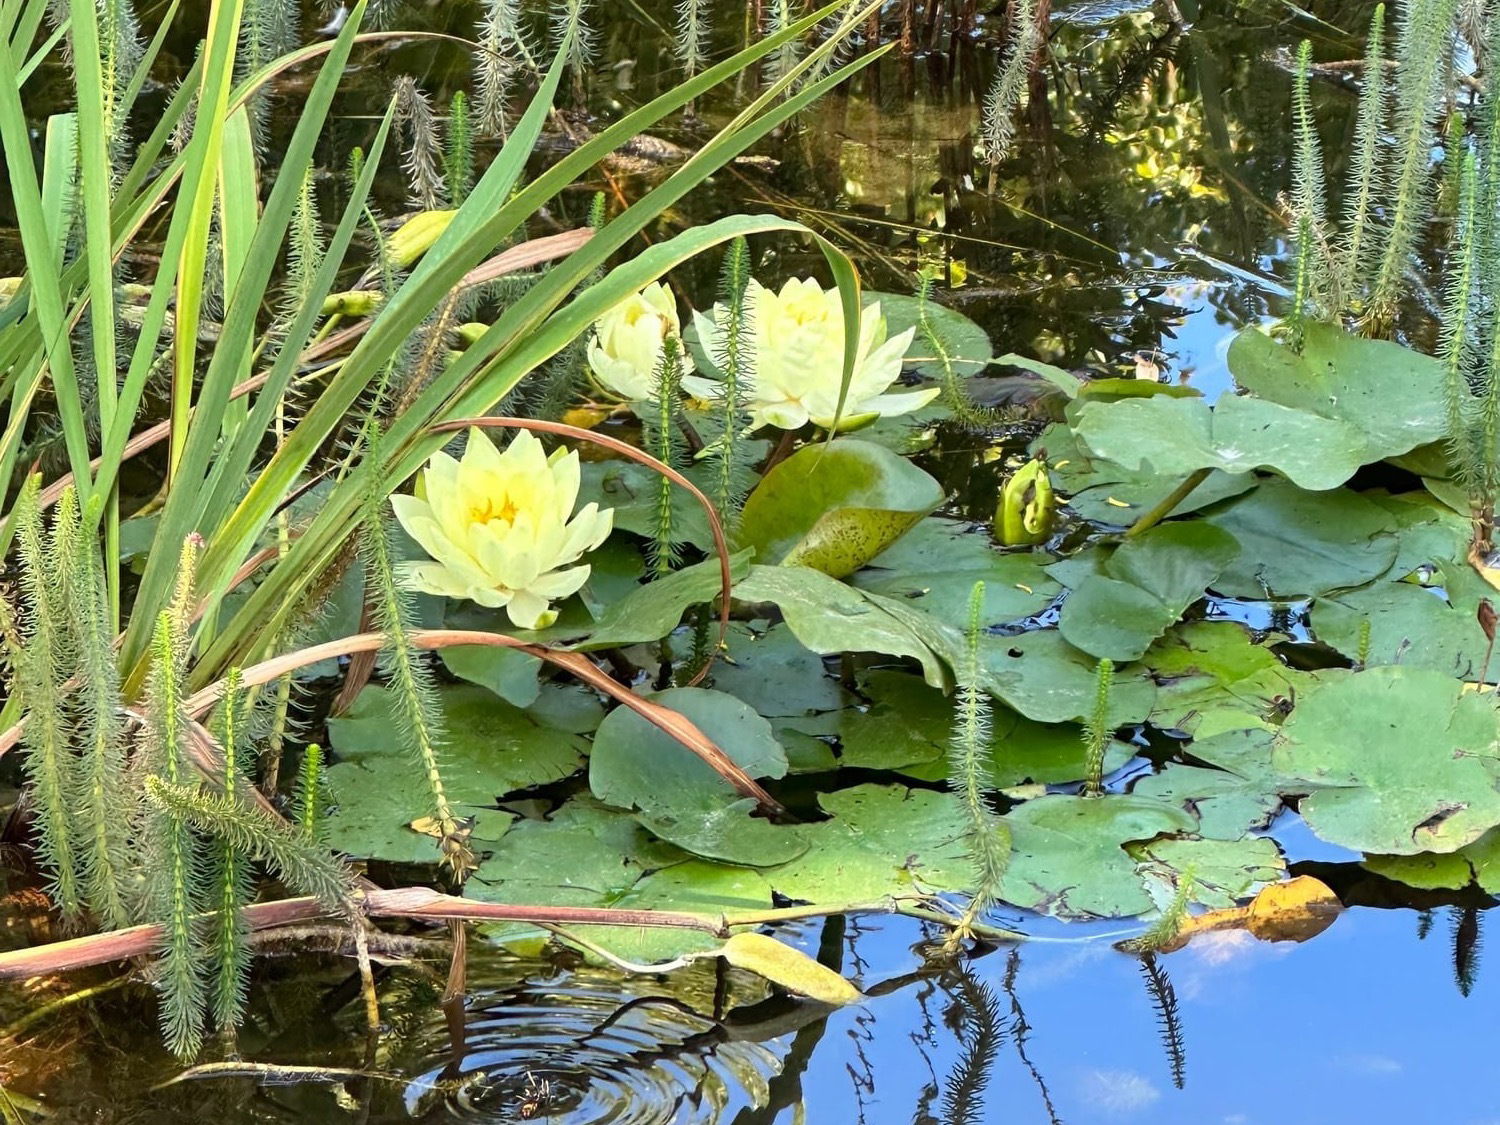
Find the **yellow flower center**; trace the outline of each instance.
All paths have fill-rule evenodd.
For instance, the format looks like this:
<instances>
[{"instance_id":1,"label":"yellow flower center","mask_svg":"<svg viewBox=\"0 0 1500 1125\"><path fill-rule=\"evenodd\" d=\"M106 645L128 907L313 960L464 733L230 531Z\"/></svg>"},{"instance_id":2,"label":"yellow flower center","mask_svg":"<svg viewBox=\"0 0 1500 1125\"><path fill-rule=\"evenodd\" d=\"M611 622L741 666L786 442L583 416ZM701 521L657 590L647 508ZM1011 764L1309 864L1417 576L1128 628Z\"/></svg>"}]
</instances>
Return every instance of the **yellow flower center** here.
<instances>
[{"instance_id":1,"label":"yellow flower center","mask_svg":"<svg viewBox=\"0 0 1500 1125\"><path fill-rule=\"evenodd\" d=\"M507 493L497 497L487 497L480 503L471 507L468 514L472 523L488 523L497 519L508 524L513 523L519 508Z\"/></svg>"}]
</instances>

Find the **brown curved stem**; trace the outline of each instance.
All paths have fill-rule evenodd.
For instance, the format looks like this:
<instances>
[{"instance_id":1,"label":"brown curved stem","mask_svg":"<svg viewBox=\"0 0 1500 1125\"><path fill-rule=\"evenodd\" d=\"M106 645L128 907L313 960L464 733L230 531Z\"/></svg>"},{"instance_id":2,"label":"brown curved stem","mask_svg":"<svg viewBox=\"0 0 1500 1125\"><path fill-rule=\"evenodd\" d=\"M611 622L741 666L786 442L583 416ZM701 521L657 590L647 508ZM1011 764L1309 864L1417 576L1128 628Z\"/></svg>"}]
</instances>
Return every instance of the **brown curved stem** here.
<instances>
[{"instance_id":1,"label":"brown curved stem","mask_svg":"<svg viewBox=\"0 0 1500 1125\"><path fill-rule=\"evenodd\" d=\"M732 580L729 548L722 524L711 500L679 471L623 440L564 423L507 417L480 417L448 421L432 427L432 432L452 432L472 427L522 429L564 436L596 444L649 467L691 493L704 510L720 563L721 589L718 642L713 653L722 651L726 640L730 611ZM712 666L713 654L689 682L689 686L700 684Z\"/></svg>"},{"instance_id":2,"label":"brown curved stem","mask_svg":"<svg viewBox=\"0 0 1500 1125\"><path fill-rule=\"evenodd\" d=\"M413 630L409 637L416 648L430 650L466 645L510 647L556 665L634 711L703 760L741 795L755 800L764 811L775 814L785 811L772 797L692 721L680 713L646 699L601 671L582 654L524 642L504 634L466 630ZM380 633L365 633L346 637L279 656L242 669L240 679L245 688L271 682L307 664L382 648L387 639ZM223 680L197 691L184 705L190 715L204 715L222 696Z\"/></svg>"}]
</instances>

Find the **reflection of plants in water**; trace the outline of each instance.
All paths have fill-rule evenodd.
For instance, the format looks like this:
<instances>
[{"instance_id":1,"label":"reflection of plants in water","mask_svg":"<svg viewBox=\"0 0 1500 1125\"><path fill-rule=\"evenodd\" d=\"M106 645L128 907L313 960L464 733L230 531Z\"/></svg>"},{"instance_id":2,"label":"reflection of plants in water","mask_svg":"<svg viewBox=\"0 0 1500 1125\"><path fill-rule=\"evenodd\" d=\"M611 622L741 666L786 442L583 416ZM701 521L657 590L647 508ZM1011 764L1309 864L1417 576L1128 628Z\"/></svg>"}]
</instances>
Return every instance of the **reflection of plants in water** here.
<instances>
[{"instance_id":1,"label":"reflection of plants in water","mask_svg":"<svg viewBox=\"0 0 1500 1125\"><path fill-rule=\"evenodd\" d=\"M1005 1037L1000 1000L990 986L976 977L970 969L962 967L955 974L951 988L958 1024L956 1036L961 1046L960 1056L946 1080L943 1096L943 1125L976 1125L983 1120L984 1096Z\"/></svg>"},{"instance_id":2,"label":"reflection of plants in water","mask_svg":"<svg viewBox=\"0 0 1500 1125\"><path fill-rule=\"evenodd\" d=\"M1477 980L1482 949L1481 914L1476 906L1452 907L1448 911L1451 928L1453 970L1455 983L1460 993L1466 997L1470 995Z\"/></svg>"},{"instance_id":3,"label":"reflection of plants in water","mask_svg":"<svg viewBox=\"0 0 1500 1125\"><path fill-rule=\"evenodd\" d=\"M1177 997L1165 967L1155 953L1146 953L1140 958L1139 965L1147 991L1157 1018L1159 1035L1167 1058L1174 1086L1181 1090L1185 1084L1185 1047Z\"/></svg>"},{"instance_id":4,"label":"reflection of plants in water","mask_svg":"<svg viewBox=\"0 0 1500 1125\"><path fill-rule=\"evenodd\" d=\"M1003 989L1010 1002L1011 1012L1011 1038L1017 1054L1039 1091L1050 1125L1061 1125L1050 1091L1041 1073L1029 1057L1028 1044L1031 1028L1016 990L1016 981L1021 961L1020 949L1013 949L1009 955L1003 982Z\"/></svg>"}]
</instances>

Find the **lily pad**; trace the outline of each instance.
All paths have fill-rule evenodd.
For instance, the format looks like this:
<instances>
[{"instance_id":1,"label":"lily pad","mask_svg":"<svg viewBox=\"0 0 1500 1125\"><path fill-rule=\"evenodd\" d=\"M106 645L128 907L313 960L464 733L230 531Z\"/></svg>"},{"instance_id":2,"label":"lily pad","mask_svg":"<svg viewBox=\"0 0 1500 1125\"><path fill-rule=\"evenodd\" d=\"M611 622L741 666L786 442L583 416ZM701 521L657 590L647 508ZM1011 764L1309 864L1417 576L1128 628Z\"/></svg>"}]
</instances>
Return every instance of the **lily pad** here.
<instances>
[{"instance_id":1,"label":"lily pad","mask_svg":"<svg viewBox=\"0 0 1500 1125\"><path fill-rule=\"evenodd\" d=\"M1056 488L1069 497L1068 504L1082 518L1102 525L1127 526L1165 500L1181 481L1166 479L1150 468L1128 470L1114 462L1092 454L1064 424L1050 426L1033 444L1033 451L1045 450ZM1255 489L1260 479L1253 474L1214 470L1172 509L1168 516L1181 516Z\"/></svg>"},{"instance_id":2,"label":"lily pad","mask_svg":"<svg viewBox=\"0 0 1500 1125\"><path fill-rule=\"evenodd\" d=\"M965 822L955 800L948 794L896 786L864 785L819 796L819 803L832 819L803 828L811 846L804 855L764 874L781 895L803 902L856 904L875 902L889 895L934 891L966 891L972 882L972 867L964 840Z\"/></svg>"},{"instance_id":3,"label":"lily pad","mask_svg":"<svg viewBox=\"0 0 1500 1125\"><path fill-rule=\"evenodd\" d=\"M1097 661L1068 643L1057 630L1043 629L1012 636L984 636L981 641L981 660L984 683L1002 701L1026 717L1044 723L1060 723L1083 719L1092 713L1096 693ZM1140 665L1131 665L1115 670L1108 720L1112 728L1143 719L1152 712L1157 688Z\"/></svg>"},{"instance_id":4,"label":"lily pad","mask_svg":"<svg viewBox=\"0 0 1500 1125\"><path fill-rule=\"evenodd\" d=\"M584 649L613 647L655 640L665 636L678 626L688 607L715 601L722 591L722 573L719 558L713 557L643 585L637 586L605 611L586 640L577 647ZM751 551L741 551L731 557L731 577L736 578L748 573Z\"/></svg>"},{"instance_id":5,"label":"lily pad","mask_svg":"<svg viewBox=\"0 0 1500 1125\"><path fill-rule=\"evenodd\" d=\"M1398 544L1391 515L1374 502L1352 491L1307 492L1284 480L1269 479L1249 495L1221 507L1205 518L1230 534L1240 543L1241 552L1214 583L1219 594L1247 598L1315 596L1364 584L1386 572L1396 558Z\"/></svg>"},{"instance_id":6,"label":"lily pad","mask_svg":"<svg viewBox=\"0 0 1500 1125\"><path fill-rule=\"evenodd\" d=\"M1126 540L1103 565L1105 575L1088 575L1063 603L1059 629L1070 643L1094 656L1124 662L1140 658L1155 639L1163 634L1193 602L1197 601L1238 553L1238 544L1231 535L1201 520L1158 525L1137 538Z\"/></svg>"},{"instance_id":7,"label":"lily pad","mask_svg":"<svg viewBox=\"0 0 1500 1125\"><path fill-rule=\"evenodd\" d=\"M873 701L866 710L847 712L840 733L842 766L894 770L925 780L944 780L948 775L947 753L954 717L954 700L908 673L876 668L862 678L862 689ZM987 784L1002 789L1026 782L1041 784L1065 783L1083 778L1086 770L1082 728L1075 724L1046 724L1034 722L1005 707L995 707L991 719L991 752L987 765ZM1105 773L1118 769L1135 753L1132 747L1114 740L1106 751Z\"/></svg>"},{"instance_id":8,"label":"lily pad","mask_svg":"<svg viewBox=\"0 0 1500 1125\"><path fill-rule=\"evenodd\" d=\"M875 652L918 659L928 682L941 687L948 682L947 665L923 636L907 621L893 615L879 596L867 594L811 568L799 566L754 566L746 579L735 586L735 598L748 603L772 603L780 609L790 630L804 646L816 653Z\"/></svg>"},{"instance_id":9,"label":"lily pad","mask_svg":"<svg viewBox=\"0 0 1500 1125\"><path fill-rule=\"evenodd\" d=\"M965 315L929 299L926 303L927 317L949 354L955 373L961 377L969 377L983 370L991 361L993 353L989 337L981 327ZM912 295L869 291L862 293L863 304L867 306L878 301L886 319L887 339L917 325L920 302ZM918 329L905 355L905 363L915 365L916 371L933 379L944 377L944 367Z\"/></svg>"},{"instance_id":10,"label":"lily pad","mask_svg":"<svg viewBox=\"0 0 1500 1125\"><path fill-rule=\"evenodd\" d=\"M1425 853L1411 856L1366 856L1362 864L1373 872L1423 890L1460 889L1476 884L1488 894L1500 893L1500 829L1492 829L1477 840L1455 852L1444 854Z\"/></svg>"},{"instance_id":11,"label":"lily pad","mask_svg":"<svg viewBox=\"0 0 1500 1125\"><path fill-rule=\"evenodd\" d=\"M1286 863L1275 841L1268 837L1246 837L1232 839L1184 839L1164 838L1131 846L1128 850L1146 866L1145 874L1151 875L1154 869L1165 869L1163 881L1171 885L1191 871L1193 882L1191 901L1214 908L1227 908L1252 895L1261 887L1278 882L1286 876Z\"/></svg>"},{"instance_id":12,"label":"lily pad","mask_svg":"<svg viewBox=\"0 0 1500 1125\"><path fill-rule=\"evenodd\" d=\"M1163 834L1193 832L1198 825L1195 818L1170 803L1133 795L1107 795L1094 799L1055 794L1025 802L1002 818L1011 833L1013 852L1002 886L1001 897L1006 903L1059 917L1118 917L1140 915L1155 905L1136 870L1136 861L1125 850L1126 843L1151 840Z\"/></svg>"},{"instance_id":13,"label":"lily pad","mask_svg":"<svg viewBox=\"0 0 1500 1125\"><path fill-rule=\"evenodd\" d=\"M608 715L596 733L589 764L589 786L596 797L607 804L638 811L640 822L659 836L696 855L756 866L774 866L798 855L807 847L798 830L750 816L756 802L742 797L708 765L635 712L621 706ZM782 777L788 772L786 754L774 737L769 723L743 702L723 693L699 688L668 689L650 698L690 719L752 777Z\"/></svg>"},{"instance_id":14,"label":"lily pad","mask_svg":"<svg viewBox=\"0 0 1500 1125\"><path fill-rule=\"evenodd\" d=\"M654 839L630 815L606 809L586 798L573 798L548 820L518 821L466 885L466 895L480 900L513 904L617 908L646 908L718 914L725 911L758 910L771 906L770 888L762 876L752 869L696 861L677 848ZM584 937L622 957L647 962L715 948L719 942L707 933L673 928L576 927ZM486 928L489 937L502 942L536 935L535 927L504 923Z\"/></svg>"},{"instance_id":15,"label":"lily pad","mask_svg":"<svg viewBox=\"0 0 1500 1125\"><path fill-rule=\"evenodd\" d=\"M412 821L433 813L420 769L404 741L393 694L386 687L366 687L346 716L328 720L330 742L339 759L327 772L339 804L328 820L329 844L352 855L406 862L437 861L436 841L407 828ZM558 781L581 768L584 743L578 736L543 725L532 714L509 705L484 688L463 684L442 686L435 693L435 704L446 734L440 756L445 792L463 816L492 805L505 794Z\"/></svg>"},{"instance_id":16,"label":"lily pad","mask_svg":"<svg viewBox=\"0 0 1500 1125\"><path fill-rule=\"evenodd\" d=\"M710 676L711 686L736 697L766 719L778 730L788 728L811 734L831 734L837 731L839 714L853 699L837 678L829 673L822 656L805 647L784 623L758 628L735 623L730 629L727 652L715 662Z\"/></svg>"},{"instance_id":17,"label":"lily pad","mask_svg":"<svg viewBox=\"0 0 1500 1125\"><path fill-rule=\"evenodd\" d=\"M1108 403L1090 401L1077 410L1075 430L1081 442L1096 456L1112 460L1131 470L1150 470L1167 477L1182 479L1201 469L1218 469L1232 474L1272 468L1301 487L1314 490L1331 489L1347 481L1362 464L1365 445L1361 432L1342 422L1254 398L1227 395L1211 407L1202 399L1155 396Z\"/></svg>"},{"instance_id":18,"label":"lily pad","mask_svg":"<svg viewBox=\"0 0 1500 1125\"><path fill-rule=\"evenodd\" d=\"M1144 658L1159 686L1151 722L1164 729L1181 731L1201 740L1229 730L1256 728L1272 731L1279 721L1277 700L1294 701L1297 684L1305 677L1287 667L1271 650L1252 642L1246 630L1236 623L1199 621L1178 626L1153 645Z\"/></svg>"},{"instance_id":19,"label":"lily pad","mask_svg":"<svg viewBox=\"0 0 1500 1125\"><path fill-rule=\"evenodd\" d=\"M454 675L488 689L508 703L524 708L535 702L540 692L538 676L541 660L517 649L486 645L449 646L440 651L444 666Z\"/></svg>"},{"instance_id":20,"label":"lily pad","mask_svg":"<svg viewBox=\"0 0 1500 1125\"><path fill-rule=\"evenodd\" d=\"M1306 326L1299 351L1254 326L1242 330L1230 345L1225 359L1237 383L1262 399L1319 415L1356 428L1364 441L1359 457L1366 463L1405 453L1446 434L1444 380L1440 361L1395 343L1352 335L1333 325L1314 323Z\"/></svg>"},{"instance_id":21,"label":"lily pad","mask_svg":"<svg viewBox=\"0 0 1500 1125\"><path fill-rule=\"evenodd\" d=\"M741 542L755 548L760 562L810 566L834 577L845 577L879 554L943 501L943 490L936 480L901 457L877 444L842 438L830 444L808 445L773 468L759 483L745 503L739 528Z\"/></svg>"},{"instance_id":22,"label":"lily pad","mask_svg":"<svg viewBox=\"0 0 1500 1125\"><path fill-rule=\"evenodd\" d=\"M339 760L328 772L338 805L327 822L330 844L351 855L401 862L438 862L437 841L410 828L412 821L432 814L431 800L422 773L405 742L393 695L388 688L365 687L345 717L329 719L329 740ZM446 733L440 758L444 788L462 816L473 816L505 794L562 779L582 766L583 738L547 725L475 684L453 684L438 688L434 699Z\"/></svg>"},{"instance_id":23,"label":"lily pad","mask_svg":"<svg viewBox=\"0 0 1500 1125\"><path fill-rule=\"evenodd\" d=\"M1315 685L1299 693L1297 705L1283 727L1273 755L1274 768L1285 777L1301 779L1306 794L1298 809L1316 834L1330 842L1364 852L1398 855L1454 852L1500 823L1500 771L1496 755L1500 737L1500 717L1491 698L1464 692L1452 678L1428 669L1394 665L1354 673L1324 672Z\"/></svg>"}]
</instances>

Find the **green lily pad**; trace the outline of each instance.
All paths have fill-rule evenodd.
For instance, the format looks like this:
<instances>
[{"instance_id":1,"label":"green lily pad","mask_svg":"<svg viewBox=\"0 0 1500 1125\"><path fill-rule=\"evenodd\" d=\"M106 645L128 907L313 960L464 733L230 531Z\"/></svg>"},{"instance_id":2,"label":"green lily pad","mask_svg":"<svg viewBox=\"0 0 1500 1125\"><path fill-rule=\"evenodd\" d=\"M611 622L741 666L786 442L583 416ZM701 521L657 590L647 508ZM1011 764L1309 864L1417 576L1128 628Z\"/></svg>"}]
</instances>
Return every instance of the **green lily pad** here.
<instances>
[{"instance_id":1,"label":"green lily pad","mask_svg":"<svg viewBox=\"0 0 1500 1125\"><path fill-rule=\"evenodd\" d=\"M412 821L432 814L431 800L420 769L404 741L393 694L382 686L366 687L346 716L328 720L330 744L340 760L327 771L339 805L328 820L329 844L349 854L398 861L437 861L436 840L408 829ZM534 715L508 704L484 688L465 684L440 686L433 698L445 732L440 761L446 794L464 816L494 804L504 794L558 781L581 768L584 743L578 736L541 724Z\"/></svg>"},{"instance_id":2,"label":"green lily pad","mask_svg":"<svg viewBox=\"0 0 1500 1125\"><path fill-rule=\"evenodd\" d=\"M1181 481L1168 479L1150 468L1129 470L1107 459L1094 456L1064 424L1051 425L1033 444L1033 451L1045 450L1056 488L1068 497L1068 506L1086 520L1103 525L1127 526L1165 500ZM1213 470L1199 485L1177 503L1168 516L1181 516L1255 489L1260 479L1252 474Z\"/></svg>"},{"instance_id":3,"label":"green lily pad","mask_svg":"<svg viewBox=\"0 0 1500 1125\"><path fill-rule=\"evenodd\" d=\"M1452 853L1442 854L1425 853L1408 856L1371 855L1364 857L1363 866L1375 873L1423 890L1460 889L1476 884L1488 894L1500 893L1500 829L1492 829L1477 840Z\"/></svg>"},{"instance_id":4,"label":"green lily pad","mask_svg":"<svg viewBox=\"0 0 1500 1125\"><path fill-rule=\"evenodd\" d=\"M1025 802L1002 818L1011 831L1013 852L1002 886L1001 899L1013 905L1060 917L1119 917L1140 915L1155 905L1136 871L1136 860L1124 850L1126 843L1151 840L1163 834L1194 832L1197 819L1169 803L1135 795L1106 795L1095 799L1053 794Z\"/></svg>"},{"instance_id":5,"label":"green lily pad","mask_svg":"<svg viewBox=\"0 0 1500 1125\"><path fill-rule=\"evenodd\" d=\"M485 645L465 645L443 648L440 654L446 668L456 676L484 687L514 706L525 708L535 702L540 692L539 672L541 659L516 649Z\"/></svg>"},{"instance_id":6,"label":"green lily pad","mask_svg":"<svg viewBox=\"0 0 1500 1125\"><path fill-rule=\"evenodd\" d=\"M790 630L805 647L816 653L874 652L919 660L929 683L943 687L948 681L947 666L929 642L910 622L889 612L891 601L859 590L812 568L799 566L753 566L747 578L735 586L735 599L751 604L772 603L780 609Z\"/></svg>"},{"instance_id":7,"label":"green lily pad","mask_svg":"<svg viewBox=\"0 0 1500 1125\"><path fill-rule=\"evenodd\" d=\"M1457 679L1478 680L1488 643L1475 615L1479 600L1495 593L1464 564L1451 562L1433 577L1442 586L1431 588L1407 582L1380 582L1320 599L1313 607L1311 623L1317 638L1353 658L1360 650L1363 623L1369 624L1367 665L1400 664L1434 669ZM1492 661L1488 682L1500 675L1500 661Z\"/></svg>"},{"instance_id":8,"label":"green lily pad","mask_svg":"<svg viewBox=\"0 0 1500 1125\"><path fill-rule=\"evenodd\" d=\"M649 467L634 461L606 460L581 464L581 487L575 504L579 508L592 501L602 508L614 508L614 527L649 539L655 536L659 474ZM675 486L672 492L672 526L675 540L705 551L713 550L706 513L700 503L685 489Z\"/></svg>"},{"instance_id":9,"label":"green lily pad","mask_svg":"<svg viewBox=\"0 0 1500 1125\"><path fill-rule=\"evenodd\" d=\"M1043 629L1011 636L984 636L980 648L983 682L1003 702L1026 717L1044 723L1060 723L1083 719L1092 713L1096 694L1097 661L1068 643L1057 630ZM1156 687L1141 665L1129 665L1115 670L1108 719L1111 728L1142 720L1153 710Z\"/></svg>"},{"instance_id":10,"label":"green lily pad","mask_svg":"<svg viewBox=\"0 0 1500 1125\"><path fill-rule=\"evenodd\" d=\"M1190 900L1211 908L1225 909L1250 896L1262 886L1281 881L1286 875L1286 863L1275 841L1267 837L1246 837L1234 839L1181 839L1167 838L1131 845L1127 849L1146 869L1141 873L1149 876L1159 871L1165 883L1173 886L1191 870L1193 882Z\"/></svg>"},{"instance_id":11,"label":"green lily pad","mask_svg":"<svg viewBox=\"0 0 1500 1125\"><path fill-rule=\"evenodd\" d=\"M818 802L832 819L803 828L811 847L800 858L764 873L775 890L795 900L819 903L871 903L890 895L932 891L965 891L974 877L964 838L966 823L952 795L897 786L865 785L821 795Z\"/></svg>"},{"instance_id":12,"label":"green lily pad","mask_svg":"<svg viewBox=\"0 0 1500 1125\"><path fill-rule=\"evenodd\" d=\"M943 501L943 490L936 480L901 457L877 444L842 438L829 444L808 445L774 467L759 483L745 503L739 527L741 542L755 548L761 562L811 566L836 578L848 575L883 551Z\"/></svg>"},{"instance_id":13,"label":"green lily pad","mask_svg":"<svg viewBox=\"0 0 1500 1125\"><path fill-rule=\"evenodd\" d=\"M985 527L941 517L928 517L915 526L912 531L850 578L852 584L864 590L902 600L950 622L964 621L974 581L983 580L986 584L982 619L988 625L1019 621L1042 611L1061 592L1061 585L1047 574L1048 556L1032 551L1005 551L994 545Z\"/></svg>"},{"instance_id":14,"label":"green lily pad","mask_svg":"<svg viewBox=\"0 0 1500 1125\"><path fill-rule=\"evenodd\" d=\"M633 907L708 913L769 908L771 899L769 885L756 871L696 861L681 850L652 838L630 815L606 809L586 798L573 798L548 820L523 820L517 823L465 885L467 897L511 904L611 908ZM692 951L714 948L719 942L707 933L678 929L602 927L576 927L585 938L621 956L640 961L664 960ZM505 924L486 927L487 936L502 942L532 937L538 932L533 926Z\"/></svg>"},{"instance_id":15,"label":"green lily pad","mask_svg":"<svg viewBox=\"0 0 1500 1125\"><path fill-rule=\"evenodd\" d=\"M614 647L656 640L665 636L677 627L688 607L715 601L722 591L722 574L720 560L716 556L643 585L638 585L604 612L586 640L576 647L587 649ZM740 551L731 557L731 578L736 579L748 573L751 551Z\"/></svg>"},{"instance_id":16,"label":"green lily pad","mask_svg":"<svg viewBox=\"0 0 1500 1125\"><path fill-rule=\"evenodd\" d=\"M1133 794L1169 802L1198 816L1200 835L1210 838L1235 840L1252 830L1267 828L1281 809L1282 802L1274 787L1268 789L1264 778L1247 777L1225 770L1170 763L1159 773L1141 779L1131 790Z\"/></svg>"},{"instance_id":17,"label":"green lily pad","mask_svg":"<svg viewBox=\"0 0 1500 1125\"><path fill-rule=\"evenodd\" d=\"M1158 525L1136 538L1126 540L1102 566L1106 574L1087 576L1063 603L1059 629L1072 645L1098 657L1124 662L1140 658L1155 639L1163 634L1193 602L1197 601L1238 553L1238 544L1231 535L1201 520Z\"/></svg>"},{"instance_id":18,"label":"green lily pad","mask_svg":"<svg viewBox=\"0 0 1500 1125\"><path fill-rule=\"evenodd\" d=\"M1269 479L1249 495L1221 507L1205 518L1230 534L1240 543L1241 551L1215 582L1215 590L1224 595L1254 598L1315 596L1364 584L1386 572L1396 558L1398 544L1391 515L1379 505L1352 491L1307 492L1285 480Z\"/></svg>"},{"instance_id":19,"label":"green lily pad","mask_svg":"<svg viewBox=\"0 0 1500 1125\"><path fill-rule=\"evenodd\" d=\"M703 761L631 709L620 707L610 713L596 732L589 764L589 786L599 801L636 811L641 823L663 838L696 855L756 866L773 866L799 855L806 847L799 830L749 816L756 802L738 796L733 787ZM752 777L781 777L787 773L788 762L767 721L735 697L700 688L676 688L653 695L651 700L686 716Z\"/></svg>"},{"instance_id":20,"label":"green lily pad","mask_svg":"<svg viewBox=\"0 0 1500 1125\"><path fill-rule=\"evenodd\" d=\"M868 709L847 712L840 733L842 765L849 767L895 770L925 780L944 780L948 773L947 751L954 718L954 700L908 673L876 668L861 678L862 691L872 700ZM1025 782L1048 784L1076 781L1087 772L1082 728L1075 724L1041 724L1026 718L1007 708L996 706L991 715L991 752L987 762L987 783L994 788L1005 788ZM1105 773L1118 769L1135 753L1132 747L1114 740L1106 751Z\"/></svg>"},{"instance_id":21,"label":"green lily pad","mask_svg":"<svg viewBox=\"0 0 1500 1125\"><path fill-rule=\"evenodd\" d=\"M1273 730L1279 721L1277 700L1292 701L1303 675L1291 670L1267 648L1253 643L1244 627L1232 622L1198 622L1183 624L1155 643L1143 658L1159 685L1151 721L1165 730L1179 730L1201 740L1225 731L1253 728Z\"/></svg>"},{"instance_id":22,"label":"green lily pad","mask_svg":"<svg viewBox=\"0 0 1500 1125\"><path fill-rule=\"evenodd\" d=\"M1225 359L1237 383L1260 398L1290 408L1311 412L1353 427L1363 438L1360 460L1367 463L1407 452L1446 434L1443 366L1438 360L1395 343L1352 335L1331 324L1307 324L1299 352L1255 326L1242 330L1231 344Z\"/></svg>"},{"instance_id":23,"label":"green lily pad","mask_svg":"<svg viewBox=\"0 0 1500 1125\"><path fill-rule=\"evenodd\" d=\"M1218 469L1232 474L1272 468L1301 487L1314 490L1332 489L1348 480L1363 463L1364 441L1359 431L1343 422L1261 400L1229 395L1211 407L1201 399L1156 396L1108 403L1090 401L1077 410L1074 429L1079 439L1096 456L1112 460L1131 470L1151 470L1160 475L1181 480L1200 469Z\"/></svg>"},{"instance_id":24,"label":"green lily pad","mask_svg":"<svg viewBox=\"0 0 1500 1125\"><path fill-rule=\"evenodd\" d=\"M993 353L989 337L980 326L965 315L929 299L925 304L928 318L943 345L948 351L955 373L961 377L969 377L983 370L991 361ZM919 301L910 295L865 290L861 302L866 306L878 301L886 321L888 339L918 324ZM934 379L943 377L945 368L919 330L914 336L905 356L905 363L914 365L918 372Z\"/></svg>"},{"instance_id":25,"label":"green lily pad","mask_svg":"<svg viewBox=\"0 0 1500 1125\"><path fill-rule=\"evenodd\" d=\"M1461 691L1459 682L1429 669L1393 665L1355 673L1323 672L1316 684L1299 693L1297 705L1283 727L1273 755L1274 769L1288 778L1300 779L1306 793L1298 809L1315 833L1330 842L1364 852L1398 855L1457 851L1500 823L1500 773L1495 752L1500 739L1500 717L1491 698Z\"/></svg>"},{"instance_id":26,"label":"green lily pad","mask_svg":"<svg viewBox=\"0 0 1500 1125\"><path fill-rule=\"evenodd\" d=\"M710 676L710 685L741 700L778 729L785 727L813 734L833 734L838 728L838 715L853 699L835 675L830 675L822 656L807 649L784 623L756 629L736 622L729 631L727 652L714 663Z\"/></svg>"}]
</instances>

